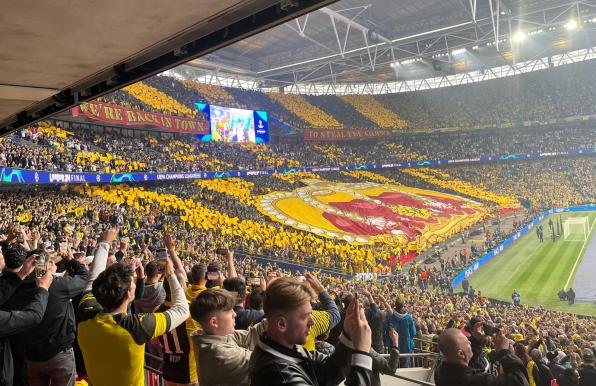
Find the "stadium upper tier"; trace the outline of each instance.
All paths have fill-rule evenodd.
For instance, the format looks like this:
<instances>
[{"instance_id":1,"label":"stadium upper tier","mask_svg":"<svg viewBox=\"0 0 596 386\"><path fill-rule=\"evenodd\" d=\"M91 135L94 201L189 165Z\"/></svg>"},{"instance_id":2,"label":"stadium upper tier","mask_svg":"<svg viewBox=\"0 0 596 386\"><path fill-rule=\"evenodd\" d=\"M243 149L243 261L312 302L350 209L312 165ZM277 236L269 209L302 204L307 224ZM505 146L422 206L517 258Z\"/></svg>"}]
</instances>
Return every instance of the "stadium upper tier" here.
<instances>
[{"instance_id":1,"label":"stadium upper tier","mask_svg":"<svg viewBox=\"0 0 596 386\"><path fill-rule=\"evenodd\" d=\"M57 121L43 121L38 126L24 129L19 133L0 139L0 166L39 170L104 172L109 173L134 172L180 172L281 169L291 167L316 167L365 165L416 161L465 158L541 152L559 152L572 149L593 151L596 141L596 129L589 123L564 128L507 130L497 131L471 131L447 134L407 135L392 139L342 144L341 148L335 144L302 143L270 144L230 144L198 141L190 135L173 136L169 133L157 133L131 137L115 132L99 132L92 129L75 129L69 122Z\"/></svg>"},{"instance_id":2,"label":"stadium upper tier","mask_svg":"<svg viewBox=\"0 0 596 386\"><path fill-rule=\"evenodd\" d=\"M414 129L458 128L515 126L530 121L546 122L555 119L596 114L596 59L500 79L424 91L377 95L315 96L259 92L197 83L164 76L155 76L100 99L149 111L181 116L202 118L197 110L195 102L266 111L277 120L298 128L383 128L403 130Z\"/></svg>"}]
</instances>

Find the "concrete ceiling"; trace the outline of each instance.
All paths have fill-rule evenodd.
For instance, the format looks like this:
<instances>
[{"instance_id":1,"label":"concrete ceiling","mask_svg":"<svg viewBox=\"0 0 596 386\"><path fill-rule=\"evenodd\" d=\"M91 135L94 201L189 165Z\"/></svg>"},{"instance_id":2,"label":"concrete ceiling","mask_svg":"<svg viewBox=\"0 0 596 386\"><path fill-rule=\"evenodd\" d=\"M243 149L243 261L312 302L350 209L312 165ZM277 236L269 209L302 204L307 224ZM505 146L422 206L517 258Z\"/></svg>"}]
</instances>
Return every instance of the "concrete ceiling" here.
<instances>
[{"instance_id":1,"label":"concrete ceiling","mask_svg":"<svg viewBox=\"0 0 596 386\"><path fill-rule=\"evenodd\" d=\"M29 118L22 110L38 106L39 102L48 99L66 90L84 89L84 84L106 72L111 71L118 65L125 70L133 67L132 62L138 67L164 54L166 48L171 50L225 28L251 15L266 11L278 4L281 0L181 0L169 1L147 0L114 0L92 1L56 0L51 1L20 0L15 2L5 2L0 13L0 124L5 124L9 118L17 118L16 113L25 114L26 118L18 121L27 122ZM315 7L317 3L331 3L320 0L299 0L294 3L306 4L303 8ZM88 90L79 95L81 99L93 92ZM287 17L287 13L280 12L279 18ZM296 10L300 13L300 5L295 5ZM128 76L124 82L131 83Z\"/></svg>"}]
</instances>

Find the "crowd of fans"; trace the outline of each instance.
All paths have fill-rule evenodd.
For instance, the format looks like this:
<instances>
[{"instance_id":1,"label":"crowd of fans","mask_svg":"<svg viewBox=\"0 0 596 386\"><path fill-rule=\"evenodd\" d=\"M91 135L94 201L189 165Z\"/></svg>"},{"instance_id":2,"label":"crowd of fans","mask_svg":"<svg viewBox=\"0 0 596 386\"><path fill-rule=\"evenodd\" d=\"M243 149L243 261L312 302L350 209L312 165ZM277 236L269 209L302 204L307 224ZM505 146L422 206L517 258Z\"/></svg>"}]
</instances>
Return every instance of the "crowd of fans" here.
<instances>
[{"instance_id":1,"label":"crowd of fans","mask_svg":"<svg viewBox=\"0 0 596 386\"><path fill-rule=\"evenodd\" d=\"M553 207L561 207L596 202L596 191L592 180L596 172L596 158L579 158L578 159L550 160L544 160L528 163L519 162L503 164L488 164L479 169L466 166L450 168L449 172L451 176L469 181L473 181L489 190L498 194L509 194L514 196L522 202L528 203L530 207L546 209Z\"/></svg>"},{"instance_id":2,"label":"crowd of fans","mask_svg":"<svg viewBox=\"0 0 596 386\"><path fill-rule=\"evenodd\" d=\"M365 281L320 273L310 267L300 271L280 268L276 263L265 263L226 248L239 247L233 235L225 232L226 228L185 230L174 211L155 201L148 210L127 199L133 195L128 189L121 202L115 203L105 196L49 189L44 191L2 192L0 226L2 295L0 317L7 321L1 334L3 351L2 379L5 384L72 384L76 375L96 385L143 384L143 351L160 355L162 376L169 382L193 384L281 384L296 376L306 384L315 384L316 380L338 385L345 376L348 384L373 385L379 373L391 373L414 364L405 354L423 350L437 352L439 347L445 356L435 375L436 385L449 385L456 364L476 370L465 376L517 378L515 385L542 384L554 377L562 384L578 370L581 384L593 383L596 319L537 308L493 302L479 295L453 294L445 271L416 264L385 279ZM309 361L327 371L306 371L278 353ZM324 367L322 353L333 353L336 362L346 364ZM177 188L163 185L152 194ZM374 354L390 352L389 360ZM293 345L304 345L307 355ZM151 338L158 338L160 344L150 343ZM205 191L193 199L204 199ZM249 366L251 356L257 367Z\"/></svg>"},{"instance_id":3,"label":"crowd of fans","mask_svg":"<svg viewBox=\"0 0 596 386\"><path fill-rule=\"evenodd\" d=\"M378 127L388 129L403 129L407 127L407 122L401 118L393 111L386 108L371 95L345 95L339 97L349 104L355 109L364 115Z\"/></svg>"},{"instance_id":4,"label":"crowd of fans","mask_svg":"<svg viewBox=\"0 0 596 386\"><path fill-rule=\"evenodd\" d=\"M342 126L333 116L329 115L316 106L309 103L307 99L300 95L296 94L275 93L271 93L267 95L282 105L288 110L304 121L312 127L319 128L338 128Z\"/></svg>"},{"instance_id":5,"label":"crowd of fans","mask_svg":"<svg viewBox=\"0 0 596 386\"><path fill-rule=\"evenodd\" d=\"M268 144L226 144L218 142L202 142L188 135L173 136L172 134L144 132L140 135L132 137L121 135L117 130L100 132L82 127L73 127L69 122L55 121L45 121L6 138L0 144L0 165L30 169L47 170L125 172L129 171L186 172L212 170L259 170L295 167L353 166L363 164L383 164L410 161L469 158L543 152L548 153L576 150L592 151L596 145L593 126L588 125L566 128L510 130L499 132L440 134L421 136L409 136L388 140L335 144L276 143Z\"/></svg>"},{"instance_id":6,"label":"crowd of fans","mask_svg":"<svg viewBox=\"0 0 596 386\"><path fill-rule=\"evenodd\" d=\"M436 385L552 385L596 385L596 319L526 306L518 299L514 305L486 299L478 289L455 293L450 284L456 274L526 224L539 209L596 202L593 178L596 173L596 158L574 157L418 169L289 174L154 184L3 189L0 195L0 385L74 385L75 379L95 385L144 384L143 366L155 367L169 385L293 385L380 385L380 376L416 364L408 354L415 352L443 353L435 374ZM427 135L352 144L222 144L162 133L125 138L116 132L94 132L63 122L43 122L0 141L0 166L41 170L122 172L129 171L184 171L261 169L366 164L433 159L453 159L517 153L595 149L593 125ZM201 119L195 101L273 111L277 121L297 127L464 127L511 124L594 113L593 64L588 62L503 80L409 94L342 98L272 94L210 86L158 76L103 97L102 101L154 112ZM367 181L424 188L465 196L484 203L496 220L500 209L513 209L517 217L511 229L484 230L484 242L449 257L438 252L439 263L415 260L406 266L395 261L406 246L388 243L354 244L326 238L274 222L257 210L258 196L274 191L292 191L306 178L348 182ZM424 365L437 364L437 355Z\"/></svg>"}]
</instances>

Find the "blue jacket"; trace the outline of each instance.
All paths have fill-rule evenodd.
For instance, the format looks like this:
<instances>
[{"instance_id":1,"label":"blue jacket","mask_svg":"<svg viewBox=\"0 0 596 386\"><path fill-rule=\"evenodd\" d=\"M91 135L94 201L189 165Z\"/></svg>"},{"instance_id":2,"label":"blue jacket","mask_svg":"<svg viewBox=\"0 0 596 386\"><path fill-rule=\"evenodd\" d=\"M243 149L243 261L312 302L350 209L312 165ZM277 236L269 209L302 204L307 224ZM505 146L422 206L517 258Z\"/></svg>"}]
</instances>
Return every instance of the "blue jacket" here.
<instances>
[{"instance_id":1,"label":"blue jacket","mask_svg":"<svg viewBox=\"0 0 596 386\"><path fill-rule=\"evenodd\" d=\"M407 313L399 313L394 310L383 323L383 336L385 347L391 347L391 341L388 334L390 326L399 334L398 347L400 353L412 353L414 350L414 337L416 334L416 329L411 315Z\"/></svg>"}]
</instances>

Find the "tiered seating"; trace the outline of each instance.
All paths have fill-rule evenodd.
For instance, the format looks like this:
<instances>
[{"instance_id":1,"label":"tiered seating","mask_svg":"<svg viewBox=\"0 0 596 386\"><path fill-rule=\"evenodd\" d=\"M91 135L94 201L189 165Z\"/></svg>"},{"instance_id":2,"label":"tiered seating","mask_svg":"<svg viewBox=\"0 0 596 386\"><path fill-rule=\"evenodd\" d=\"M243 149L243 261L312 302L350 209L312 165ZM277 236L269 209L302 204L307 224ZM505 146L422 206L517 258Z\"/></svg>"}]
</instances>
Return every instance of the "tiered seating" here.
<instances>
[{"instance_id":1,"label":"tiered seating","mask_svg":"<svg viewBox=\"0 0 596 386\"><path fill-rule=\"evenodd\" d=\"M407 127L407 122L401 118L393 111L388 109L371 95L342 95L340 98L351 105L357 110L381 128L394 129L401 129Z\"/></svg>"},{"instance_id":2,"label":"tiered seating","mask_svg":"<svg viewBox=\"0 0 596 386\"><path fill-rule=\"evenodd\" d=\"M370 128L378 126L366 117L360 112L354 108L348 103L339 97L334 95L304 95L305 98L312 104L332 116L341 123L344 128L351 128L357 130L360 128Z\"/></svg>"},{"instance_id":3,"label":"tiered seating","mask_svg":"<svg viewBox=\"0 0 596 386\"><path fill-rule=\"evenodd\" d=\"M300 161L289 159L281 155L275 154L270 147L264 144L247 143L243 143L239 145L245 149L249 150L255 154L258 162L263 162L276 168L285 168L300 167L301 165Z\"/></svg>"},{"instance_id":4,"label":"tiered seating","mask_svg":"<svg viewBox=\"0 0 596 386\"><path fill-rule=\"evenodd\" d=\"M504 195L512 195L536 208L562 207L587 203L596 203L596 192L593 181L589 181L589 176L596 176L596 158L580 158L579 159L555 160L547 160L501 164L488 164L481 167L465 166L460 166L448 169L449 174L456 178L471 181L497 194Z\"/></svg>"},{"instance_id":5,"label":"tiered seating","mask_svg":"<svg viewBox=\"0 0 596 386\"><path fill-rule=\"evenodd\" d=\"M193 88L185 87L178 79L165 76L156 76L144 80L144 83L149 86L153 87L176 100L191 110L197 110L196 102L200 102L204 100L204 96ZM203 114L198 114L198 118L203 118Z\"/></svg>"},{"instance_id":6,"label":"tiered seating","mask_svg":"<svg viewBox=\"0 0 596 386\"><path fill-rule=\"evenodd\" d=\"M189 117L193 117L197 116L197 112L194 110L184 105L175 99L161 91L142 82L138 82L122 89L127 92L144 103L150 106L154 109L160 112Z\"/></svg>"},{"instance_id":7,"label":"tiered seating","mask_svg":"<svg viewBox=\"0 0 596 386\"><path fill-rule=\"evenodd\" d=\"M306 127L306 122L285 107L285 106L269 96L268 94L256 91L226 87L225 89L229 94L234 96L234 98L237 102L242 104L244 108L256 110L262 110L267 111L269 115L282 122L294 127Z\"/></svg>"},{"instance_id":8,"label":"tiered seating","mask_svg":"<svg viewBox=\"0 0 596 386\"><path fill-rule=\"evenodd\" d=\"M517 199L510 195L499 195L487 190L482 184L468 182L454 178L448 174L447 170L432 169L426 168L420 168L416 169L404 169L403 172L417 177L438 186L479 199L492 202L498 205L503 209L520 208L521 206Z\"/></svg>"},{"instance_id":9,"label":"tiered seating","mask_svg":"<svg viewBox=\"0 0 596 386\"><path fill-rule=\"evenodd\" d=\"M297 94L269 93L268 95L273 99L284 105L284 107L292 112L314 127L319 128L336 128L341 127L341 124L333 117L325 113L315 106L310 103L303 97Z\"/></svg>"},{"instance_id":10,"label":"tiered seating","mask_svg":"<svg viewBox=\"0 0 596 386\"><path fill-rule=\"evenodd\" d=\"M208 104L213 104L222 106L227 107L231 107L237 104L233 96L228 93L224 88L220 86L200 83L193 81L189 80L185 80L181 82L185 87L190 89L194 89L200 93Z\"/></svg>"}]
</instances>

